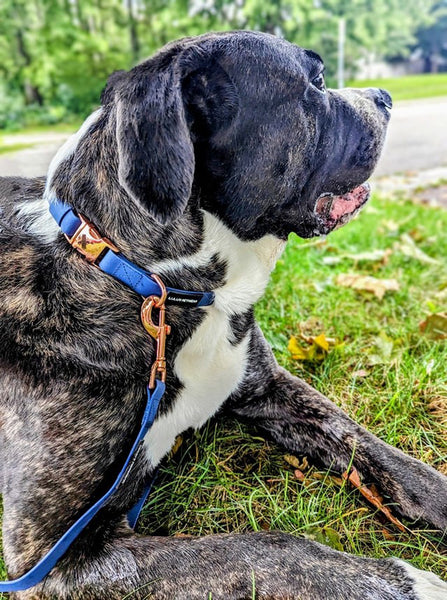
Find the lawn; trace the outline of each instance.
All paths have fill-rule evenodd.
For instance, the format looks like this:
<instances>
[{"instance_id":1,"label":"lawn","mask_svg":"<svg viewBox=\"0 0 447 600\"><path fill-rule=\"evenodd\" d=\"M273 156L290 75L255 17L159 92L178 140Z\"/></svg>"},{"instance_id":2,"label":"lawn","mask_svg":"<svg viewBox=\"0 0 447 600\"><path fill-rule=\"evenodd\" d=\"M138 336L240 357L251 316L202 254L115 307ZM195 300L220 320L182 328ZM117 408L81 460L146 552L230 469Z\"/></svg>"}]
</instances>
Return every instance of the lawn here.
<instances>
[{"instance_id":1,"label":"lawn","mask_svg":"<svg viewBox=\"0 0 447 600\"><path fill-rule=\"evenodd\" d=\"M388 200L375 197L355 222L323 239L303 241L292 235L286 251L278 264L264 299L257 307L257 317L280 363L338 403L354 418L384 440L429 463L447 474L447 343L421 333L418 325L428 314L441 312L447 306L447 212L407 200ZM378 557L398 556L447 578L447 548L440 543L440 532L417 528L401 532L348 485L332 474L319 472L301 456L295 457L300 467L296 477L296 463L256 431L232 421L213 421L200 432L186 434L176 454L164 464L139 526L140 533L201 535L205 534L279 529L303 536L310 537L352 553ZM338 276L349 272L397 281L400 289L386 292L383 298L336 284ZM287 346L292 335L304 351L310 348L312 338L322 334L337 341L320 360L293 360Z\"/></svg>"},{"instance_id":2,"label":"lawn","mask_svg":"<svg viewBox=\"0 0 447 600\"><path fill-rule=\"evenodd\" d=\"M12 144L2 145L2 140L0 137L0 155L3 154L7 154L17 152L17 151L27 149L33 146L33 144L29 143L22 143Z\"/></svg>"},{"instance_id":3,"label":"lawn","mask_svg":"<svg viewBox=\"0 0 447 600\"><path fill-rule=\"evenodd\" d=\"M391 94L394 101L416 99L443 96L447 96L447 73L439 74L426 74L406 76L388 79L381 79L354 81L346 82L349 87L380 87L388 90Z\"/></svg>"},{"instance_id":4,"label":"lawn","mask_svg":"<svg viewBox=\"0 0 447 600\"><path fill-rule=\"evenodd\" d=\"M354 418L389 443L447 472L447 344L421 335L418 325L430 311L438 311L447 304L447 212L407 201L391 201L375 198L356 221L323 240L303 241L292 235L284 256L275 270L265 298L257 307L257 317L280 363L306 380L341 406ZM345 551L379 557L394 555L411 561L416 567L429 569L447 578L447 548L439 543L440 532L418 529L401 533L360 497L359 493L332 476L304 466L305 483L296 480L294 467L285 460L284 453L257 432L232 421L226 423L212 422L202 432L186 434L179 450L163 467L139 528L144 533L179 534L204 534L278 529L328 542ZM320 362L294 362L287 348L291 335L300 337L299 324L304 322L307 336L323 333L342 342ZM399 281L400 291L387 292L381 301L374 295L335 285L337 275L346 271ZM324 262L348 254L369 253L373 250L386 251L382 260L358 261L346 258L334 266ZM401 236L406 234L429 257L437 259L439 264L408 257ZM297 457L302 465L305 457Z\"/></svg>"}]
</instances>

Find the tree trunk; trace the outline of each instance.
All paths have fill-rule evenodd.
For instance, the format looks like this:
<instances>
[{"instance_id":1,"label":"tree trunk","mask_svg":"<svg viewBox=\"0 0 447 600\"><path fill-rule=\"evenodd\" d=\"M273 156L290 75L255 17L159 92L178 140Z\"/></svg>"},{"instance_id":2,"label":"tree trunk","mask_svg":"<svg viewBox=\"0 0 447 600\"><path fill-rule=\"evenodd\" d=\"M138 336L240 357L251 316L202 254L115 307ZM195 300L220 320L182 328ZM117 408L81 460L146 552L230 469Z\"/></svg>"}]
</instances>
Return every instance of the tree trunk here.
<instances>
[{"instance_id":1,"label":"tree trunk","mask_svg":"<svg viewBox=\"0 0 447 600\"><path fill-rule=\"evenodd\" d=\"M25 102L27 105L32 104L37 104L42 107L43 103L43 98L38 88L34 85L27 79L24 83L24 88Z\"/></svg>"},{"instance_id":2,"label":"tree trunk","mask_svg":"<svg viewBox=\"0 0 447 600\"><path fill-rule=\"evenodd\" d=\"M138 35L137 24L133 10L133 0L126 0L127 9L128 13L129 26L130 40L130 44L132 53L133 61L137 62L140 56L140 43Z\"/></svg>"},{"instance_id":3,"label":"tree trunk","mask_svg":"<svg viewBox=\"0 0 447 600\"><path fill-rule=\"evenodd\" d=\"M43 104L43 98L37 86L33 85L29 80L30 79L25 79L24 84L24 95L26 104L37 104L41 107ZM32 62L32 59L26 47L26 46L22 29L18 29L16 33L17 45L19 54L24 62L25 66L30 66Z\"/></svg>"}]
</instances>

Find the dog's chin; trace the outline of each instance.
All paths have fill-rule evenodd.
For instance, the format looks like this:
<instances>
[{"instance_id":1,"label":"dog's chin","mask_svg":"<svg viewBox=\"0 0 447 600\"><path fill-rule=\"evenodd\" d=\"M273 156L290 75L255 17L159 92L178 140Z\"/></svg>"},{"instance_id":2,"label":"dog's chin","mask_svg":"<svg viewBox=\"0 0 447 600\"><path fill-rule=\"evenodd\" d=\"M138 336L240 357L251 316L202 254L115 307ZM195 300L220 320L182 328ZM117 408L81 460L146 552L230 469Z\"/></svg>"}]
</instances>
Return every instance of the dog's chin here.
<instances>
[{"instance_id":1,"label":"dog's chin","mask_svg":"<svg viewBox=\"0 0 447 600\"><path fill-rule=\"evenodd\" d=\"M319 196L315 204L314 213L316 224L314 235L325 235L349 222L355 216L368 200L370 196L370 187L368 183L364 183L341 195L335 195L331 193L324 193Z\"/></svg>"}]
</instances>

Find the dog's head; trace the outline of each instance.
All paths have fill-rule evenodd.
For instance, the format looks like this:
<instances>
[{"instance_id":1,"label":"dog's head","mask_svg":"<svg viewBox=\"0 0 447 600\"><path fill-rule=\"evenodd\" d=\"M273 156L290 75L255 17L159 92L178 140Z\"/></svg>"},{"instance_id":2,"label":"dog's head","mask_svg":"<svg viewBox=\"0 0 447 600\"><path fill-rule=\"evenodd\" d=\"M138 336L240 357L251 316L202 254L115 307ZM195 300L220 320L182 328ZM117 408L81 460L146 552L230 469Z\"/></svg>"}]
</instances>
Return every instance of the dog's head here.
<instances>
[{"instance_id":1,"label":"dog's head","mask_svg":"<svg viewBox=\"0 0 447 600\"><path fill-rule=\"evenodd\" d=\"M103 103L116 113L119 182L129 195L163 223L177 218L191 201L217 215L242 239L256 239L269 233L285 238L292 230L304 238L327 233L350 219L368 199L369 189L364 182L371 175L381 151L389 118L390 96L382 90L374 89L336 91L325 88L322 62L318 55L270 35L250 32L233 32L185 39L167 46L154 57L131 70L113 75L103 94Z\"/></svg>"}]
</instances>

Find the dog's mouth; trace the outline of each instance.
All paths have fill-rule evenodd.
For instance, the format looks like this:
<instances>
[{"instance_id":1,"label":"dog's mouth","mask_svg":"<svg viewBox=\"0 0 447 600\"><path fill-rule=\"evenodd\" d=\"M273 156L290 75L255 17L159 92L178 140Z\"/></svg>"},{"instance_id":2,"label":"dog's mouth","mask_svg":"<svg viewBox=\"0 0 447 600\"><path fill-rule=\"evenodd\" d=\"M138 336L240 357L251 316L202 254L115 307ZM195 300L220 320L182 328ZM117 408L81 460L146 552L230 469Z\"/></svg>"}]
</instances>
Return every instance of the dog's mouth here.
<instances>
[{"instance_id":1,"label":"dog's mouth","mask_svg":"<svg viewBox=\"0 0 447 600\"><path fill-rule=\"evenodd\" d=\"M342 195L335 195L331 193L324 193L319 196L316 203L314 211L318 219L320 234L326 234L342 226L351 220L368 200L370 196L370 185L367 183L363 183L350 191Z\"/></svg>"}]
</instances>

